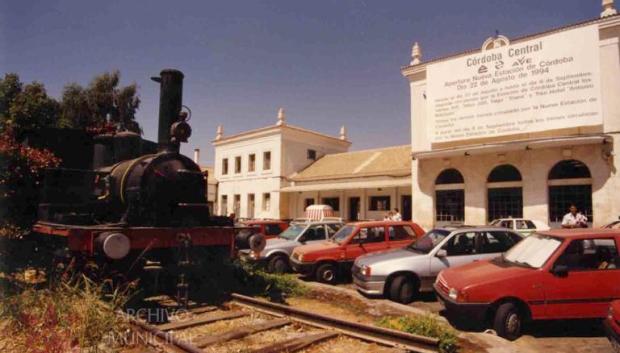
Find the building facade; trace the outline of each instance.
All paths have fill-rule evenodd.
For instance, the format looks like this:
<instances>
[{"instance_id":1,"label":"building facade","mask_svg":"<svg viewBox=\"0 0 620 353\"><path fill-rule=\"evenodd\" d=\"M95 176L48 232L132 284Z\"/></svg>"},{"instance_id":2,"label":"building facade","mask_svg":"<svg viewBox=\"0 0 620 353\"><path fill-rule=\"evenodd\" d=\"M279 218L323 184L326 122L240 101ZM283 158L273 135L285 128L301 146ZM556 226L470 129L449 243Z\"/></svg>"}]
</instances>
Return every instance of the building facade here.
<instances>
[{"instance_id":1,"label":"building facade","mask_svg":"<svg viewBox=\"0 0 620 353\"><path fill-rule=\"evenodd\" d=\"M334 210L336 215L348 221L367 220L379 220L384 218L388 211L398 208L405 220L411 219L411 169L410 146L407 145L326 155L312 164L289 177L289 186L283 187L281 191L288 195L289 213L294 218L303 217L305 208L312 204L329 204Z\"/></svg>"},{"instance_id":2,"label":"building facade","mask_svg":"<svg viewBox=\"0 0 620 353\"><path fill-rule=\"evenodd\" d=\"M229 136L224 136L222 126L218 127L217 137L213 142L215 153L215 177L218 181L218 197L216 213L220 215L228 215L233 213L239 218L263 218L284 219L291 218L288 202L288 195L281 193L281 188L288 185L288 176L306 167L326 154L346 152L351 144L347 139L343 128L339 137L331 136L287 124L284 110L279 110L277 124L268 127L252 130Z\"/></svg>"},{"instance_id":3,"label":"building facade","mask_svg":"<svg viewBox=\"0 0 620 353\"><path fill-rule=\"evenodd\" d=\"M613 1L607 1L601 18L520 38L511 39L497 35L486 40L480 48L460 54L423 62L420 47L417 43L413 47L411 64L400 70L410 83L413 218L426 228L452 222L463 222L467 224L485 224L495 218L512 216L543 220L556 227L571 204L575 204L589 219L592 225L599 226L617 219L620 214L620 201L615 194L620 185L616 168L619 164L620 101L617 97L620 92L620 19L613 8Z\"/></svg>"}]
</instances>

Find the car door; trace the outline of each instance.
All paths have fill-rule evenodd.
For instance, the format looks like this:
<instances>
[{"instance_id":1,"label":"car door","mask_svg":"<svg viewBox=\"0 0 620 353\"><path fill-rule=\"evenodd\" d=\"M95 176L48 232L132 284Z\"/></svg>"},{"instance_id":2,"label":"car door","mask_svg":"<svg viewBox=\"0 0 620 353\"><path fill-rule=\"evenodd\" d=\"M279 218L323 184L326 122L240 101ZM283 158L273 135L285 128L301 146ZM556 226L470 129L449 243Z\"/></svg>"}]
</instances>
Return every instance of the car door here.
<instances>
[{"instance_id":1,"label":"car door","mask_svg":"<svg viewBox=\"0 0 620 353\"><path fill-rule=\"evenodd\" d=\"M392 226L388 226L388 248L401 248L410 244L416 239L416 235L412 227L408 225L394 225Z\"/></svg>"},{"instance_id":2,"label":"car door","mask_svg":"<svg viewBox=\"0 0 620 353\"><path fill-rule=\"evenodd\" d=\"M569 243L550 269L543 274L543 286L545 295L544 308L545 316L550 319L583 318L604 318L612 298L620 298L620 265L617 239L606 237L601 237L594 239L574 239ZM559 272L561 265L565 271Z\"/></svg>"},{"instance_id":3,"label":"car door","mask_svg":"<svg viewBox=\"0 0 620 353\"><path fill-rule=\"evenodd\" d=\"M362 255L383 250L387 248L387 244L385 230L385 226L378 226L376 227L363 227L359 228L357 234L353 235L346 246L346 259L351 260L351 261Z\"/></svg>"},{"instance_id":4,"label":"car door","mask_svg":"<svg viewBox=\"0 0 620 353\"><path fill-rule=\"evenodd\" d=\"M515 223L515 230L524 235L524 236L528 236L533 233L536 229L534 224L530 221L526 220L516 220Z\"/></svg>"},{"instance_id":5,"label":"car door","mask_svg":"<svg viewBox=\"0 0 620 353\"><path fill-rule=\"evenodd\" d=\"M480 232L479 237L476 238L476 252L482 256L478 260L482 260L491 259L499 256L504 252L508 251L513 246L520 240L521 240L519 235L515 233L511 233L504 231L499 230L495 231L486 231Z\"/></svg>"},{"instance_id":6,"label":"car door","mask_svg":"<svg viewBox=\"0 0 620 353\"><path fill-rule=\"evenodd\" d=\"M326 240L330 239L341 227L343 225L339 224L327 224L325 225L326 233Z\"/></svg>"},{"instance_id":7,"label":"car door","mask_svg":"<svg viewBox=\"0 0 620 353\"><path fill-rule=\"evenodd\" d=\"M327 240L327 233L325 228L323 224L317 225L312 225L308 227L304 233L301 238L305 244L309 244L321 242Z\"/></svg>"},{"instance_id":8,"label":"car door","mask_svg":"<svg viewBox=\"0 0 620 353\"><path fill-rule=\"evenodd\" d=\"M442 269L464 265L484 258L485 254L480 254L478 249L476 249L476 238L481 236L480 232L472 231L465 231L453 234L445 241L441 247L441 250L445 250L446 256L442 257L438 257L436 253L431 259L430 268L431 275L436 276Z\"/></svg>"}]
</instances>

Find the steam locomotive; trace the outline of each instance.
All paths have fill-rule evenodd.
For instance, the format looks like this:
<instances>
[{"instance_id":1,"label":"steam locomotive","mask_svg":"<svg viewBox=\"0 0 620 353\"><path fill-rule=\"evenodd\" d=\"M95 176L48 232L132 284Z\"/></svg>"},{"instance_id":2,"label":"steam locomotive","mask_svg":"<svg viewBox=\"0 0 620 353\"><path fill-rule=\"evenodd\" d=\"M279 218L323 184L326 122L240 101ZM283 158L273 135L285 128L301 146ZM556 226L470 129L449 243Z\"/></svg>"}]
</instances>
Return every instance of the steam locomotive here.
<instances>
[{"instance_id":1,"label":"steam locomotive","mask_svg":"<svg viewBox=\"0 0 620 353\"><path fill-rule=\"evenodd\" d=\"M235 253L235 237L248 246L259 248L265 244L263 238L252 229L236 228L228 217L212 216L207 205L205 175L194 161L179 153L180 143L187 141L191 134L191 128L187 121L190 116L183 110L182 97L184 74L177 70L167 69L151 79L160 84L159 124L157 150L149 153L147 144L137 133L122 131L94 136L93 143L92 169L79 169L59 168L46 170L38 212L38 220L33 228L35 236L58 256L90 264L127 277L167 271L177 274L179 291L187 289L186 268L199 263L205 251L229 257Z\"/></svg>"}]
</instances>

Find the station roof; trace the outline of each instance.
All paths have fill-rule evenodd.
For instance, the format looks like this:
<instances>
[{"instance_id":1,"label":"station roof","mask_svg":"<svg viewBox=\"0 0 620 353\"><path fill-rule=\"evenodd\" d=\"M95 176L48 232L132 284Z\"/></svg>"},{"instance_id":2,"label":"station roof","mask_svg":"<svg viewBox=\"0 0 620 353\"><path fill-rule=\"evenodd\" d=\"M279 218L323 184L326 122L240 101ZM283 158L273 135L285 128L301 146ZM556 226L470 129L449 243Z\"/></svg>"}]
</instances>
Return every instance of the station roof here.
<instances>
[{"instance_id":1,"label":"station roof","mask_svg":"<svg viewBox=\"0 0 620 353\"><path fill-rule=\"evenodd\" d=\"M366 177L409 177L411 174L411 145L405 145L403 146L397 146L332 154L328 154L319 159L303 170L290 176L290 180L297 182L315 181L339 179L346 179Z\"/></svg>"}]
</instances>

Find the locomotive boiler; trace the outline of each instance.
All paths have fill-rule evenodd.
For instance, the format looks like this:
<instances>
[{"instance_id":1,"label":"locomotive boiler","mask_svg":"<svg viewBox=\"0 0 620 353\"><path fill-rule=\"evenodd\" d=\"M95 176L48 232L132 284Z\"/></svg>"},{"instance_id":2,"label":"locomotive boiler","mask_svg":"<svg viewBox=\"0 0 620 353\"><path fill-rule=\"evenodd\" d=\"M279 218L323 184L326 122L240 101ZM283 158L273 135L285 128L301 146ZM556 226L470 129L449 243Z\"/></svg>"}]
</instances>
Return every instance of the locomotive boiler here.
<instances>
[{"instance_id":1,"label":"locomotive boiler","mask_svg":"<svg viewBox=\"0 0 620 353\"><path fill-rule=\"evenodd\" d=\"M180 144L187 141L191 134L191 129L187 121L190 115L183 111L182 96L184 74L177 70L167 69L152 79L160 85L159 127L156 151L137 134L121 129L114 133L101 134L93 137L92 169L76 169L58 168L46 170L39 209L39 219L33 228L36 238L57 254L83 262L90 262L126 277L142 276L141 269L157 272L172 268L179 279L178 288L187 288L186 268L201 261L205 251L231 257L235 251L235 233L245 239L254 236L252 246L264 246L264 241L250 229L237 229L229 218L211 215L206 200L206 176L195 162L179 152Z\"/></svg>"}]
</instances>

